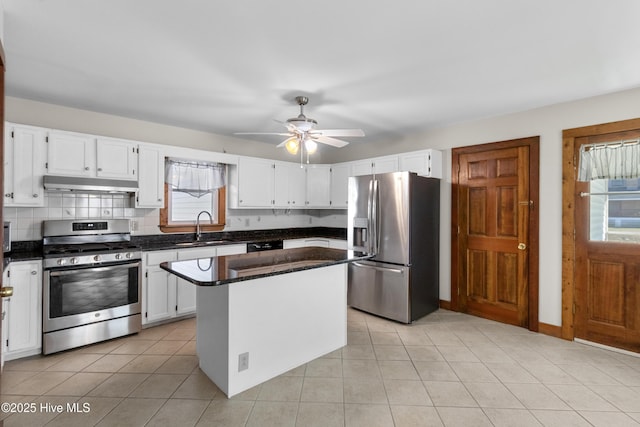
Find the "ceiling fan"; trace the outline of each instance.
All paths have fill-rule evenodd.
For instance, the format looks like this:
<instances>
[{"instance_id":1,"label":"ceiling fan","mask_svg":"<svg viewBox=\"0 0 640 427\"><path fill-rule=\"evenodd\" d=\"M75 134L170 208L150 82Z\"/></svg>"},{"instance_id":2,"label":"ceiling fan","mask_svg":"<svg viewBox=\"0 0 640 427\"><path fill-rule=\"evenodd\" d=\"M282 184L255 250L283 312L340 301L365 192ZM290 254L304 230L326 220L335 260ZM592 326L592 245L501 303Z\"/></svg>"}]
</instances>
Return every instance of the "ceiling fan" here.
<instances>
[{"instance_id":1,"label":"ceiling fan","mask_svg":"<svg viewBox=\"0 0 640 427\"><path fill-rule=\"evenodd\" d=\"M332 129L324 130L316 129L317 121L304 115L303 107L310 101L307 96L298 96L294 99L300 107L300 113L297 117L288 119L286 122L277 121L285 126L288 132L239 132L234 134L239 135L276 135L285 136L289 137L276 147L285 147L289 153L296 155L300 150L301 160L304 152L307 152L307 164L309 154L313 154L317 148L317 143L321 143L339 148L348 145L348 142L335 137L364 137L364 132L360 129Z\"/></svg>"}]
</instances>

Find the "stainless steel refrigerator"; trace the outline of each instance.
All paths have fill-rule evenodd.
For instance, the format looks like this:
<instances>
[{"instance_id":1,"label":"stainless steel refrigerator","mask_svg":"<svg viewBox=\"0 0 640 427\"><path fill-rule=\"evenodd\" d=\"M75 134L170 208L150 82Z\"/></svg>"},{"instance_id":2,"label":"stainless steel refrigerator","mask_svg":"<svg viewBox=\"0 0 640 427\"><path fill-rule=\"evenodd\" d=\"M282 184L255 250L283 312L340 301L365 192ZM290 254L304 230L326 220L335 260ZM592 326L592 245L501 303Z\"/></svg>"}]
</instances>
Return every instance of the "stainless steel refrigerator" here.
<instances>
[{"instance_id":1,"label":"stainless steel refrigerator","mask_svg":"<svg viewBox=\"0 0 640 427\"><path fill-rule=\"evenodd\" d=\"M349 177L348 222L348 241L349 249L374 255L370 260L351 263L349 267L348 303L351 307L404 323L409 323L439 308L439 251L440 181L435 178L422 177L410 172L391 173Z\"/></svg>"}]
</instances>

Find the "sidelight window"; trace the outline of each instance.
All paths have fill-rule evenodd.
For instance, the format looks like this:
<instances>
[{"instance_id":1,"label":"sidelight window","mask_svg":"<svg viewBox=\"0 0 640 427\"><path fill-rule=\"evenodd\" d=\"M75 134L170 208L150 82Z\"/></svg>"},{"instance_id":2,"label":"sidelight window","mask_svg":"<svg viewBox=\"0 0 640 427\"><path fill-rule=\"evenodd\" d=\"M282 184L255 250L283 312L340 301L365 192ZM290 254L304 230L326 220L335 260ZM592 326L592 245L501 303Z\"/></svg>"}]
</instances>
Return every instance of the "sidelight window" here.
<instances>
[{"instance_id":1,"label":"sidelight window","mask_svg":"<svg viewBox=\"0 0 640 427\"><path fill-rule=\"evenodd\" d=\"M602 179L591 181L590 186L590 240L636 243L640 243L640 178L633 179Z\"/></svg>"}]
</instances>

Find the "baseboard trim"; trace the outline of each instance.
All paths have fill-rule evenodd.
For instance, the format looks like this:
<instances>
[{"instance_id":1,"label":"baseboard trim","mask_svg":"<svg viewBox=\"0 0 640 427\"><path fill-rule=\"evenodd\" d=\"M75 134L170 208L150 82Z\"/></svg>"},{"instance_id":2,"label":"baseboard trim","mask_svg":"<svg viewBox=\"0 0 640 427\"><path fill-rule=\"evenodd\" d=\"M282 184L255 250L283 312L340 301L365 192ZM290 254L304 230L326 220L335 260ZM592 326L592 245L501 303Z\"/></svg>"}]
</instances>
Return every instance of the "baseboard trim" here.
<instances>
[{"instance_id":1,"label":"baseboard trim","mask_svg":"<svg viewBox=\"0 0 640 427\"><path fill-rule=\"evenodd\" d=\"M444 300L440 300L439 303L439 307L443 309L450 310L451 310L451 302L449 301Z\"/></svg>"},{"instance_id":2,"label":"baseboard trim","mask_svg":"<svg viewBox=\"0 0 640 427\"><path fill-rule=\"evenodd\" d=\"M552 336L558 338L562 338L562 327L560 326L553 325L540 322L539 323L539 328L538 332L547 335Z\"/></svg>"}]
</instances>

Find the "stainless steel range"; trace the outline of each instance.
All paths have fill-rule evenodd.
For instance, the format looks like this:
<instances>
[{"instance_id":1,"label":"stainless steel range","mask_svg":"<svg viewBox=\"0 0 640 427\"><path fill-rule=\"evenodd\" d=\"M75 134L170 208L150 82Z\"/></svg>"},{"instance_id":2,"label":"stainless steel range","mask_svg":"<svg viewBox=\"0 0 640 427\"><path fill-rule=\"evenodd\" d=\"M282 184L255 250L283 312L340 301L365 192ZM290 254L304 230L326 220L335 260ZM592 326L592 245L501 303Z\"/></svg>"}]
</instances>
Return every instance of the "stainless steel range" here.
<instances>
[{"instance_id":1,"label":"stainless steel range","mask_svg":"<svg viewBox=\"0 0 640 427\"><path fill-rule=\"evenodd\" d=\"M131 243L130 220L117 219L112 220L55 220L45 221L43 227L44 276L43 281L43 353L48 354L138 332L141 328L141 250Z\"/></svg>"}]
</instances>

